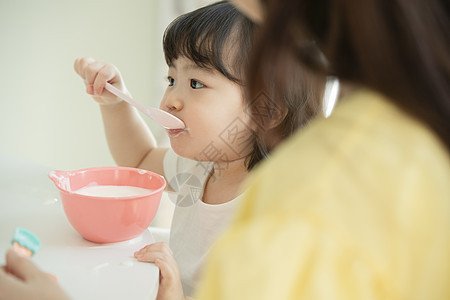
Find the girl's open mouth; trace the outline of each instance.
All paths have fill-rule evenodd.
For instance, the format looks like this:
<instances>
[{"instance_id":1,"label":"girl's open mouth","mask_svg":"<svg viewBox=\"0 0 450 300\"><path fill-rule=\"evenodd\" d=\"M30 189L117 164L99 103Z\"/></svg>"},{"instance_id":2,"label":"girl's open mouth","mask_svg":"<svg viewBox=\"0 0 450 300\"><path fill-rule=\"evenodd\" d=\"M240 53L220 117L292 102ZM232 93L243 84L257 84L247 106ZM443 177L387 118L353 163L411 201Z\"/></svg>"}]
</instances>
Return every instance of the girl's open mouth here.
<instances>
[{"instance_id":1,"label":"girl's open mouth","mask_svg":"<svg viewBox=\"0 0 450 300\"><path fill-rule=\"evenodd\" d=\"M170 137L175 137L179 135L189 129L185 128L183 129L167 129L167 131Z\"/></svg>"}]
</instances>

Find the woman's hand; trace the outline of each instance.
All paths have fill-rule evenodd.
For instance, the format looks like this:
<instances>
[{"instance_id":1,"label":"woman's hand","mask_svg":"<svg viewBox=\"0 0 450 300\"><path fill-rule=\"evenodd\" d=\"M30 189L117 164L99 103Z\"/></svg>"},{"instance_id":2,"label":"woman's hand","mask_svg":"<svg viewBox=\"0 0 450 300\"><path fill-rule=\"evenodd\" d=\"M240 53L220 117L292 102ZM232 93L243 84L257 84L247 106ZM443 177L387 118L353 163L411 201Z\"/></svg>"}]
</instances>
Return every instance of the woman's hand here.
<instances>
[{"instance_id":1,"label":"woman's hand","mask_svg":"<svg viewBox=\"0 0 450 300\"><path fill-rule=\"evenodd\" d=\"M125 93L129 94L121 77L119 70L114 65L97 61L90 57L77 58L74 63L74 68L77 74L83 79L86 86L86 92L93 96L94 100L101 104L115 104L121 102L122 100L104 89L107 82L113 85Z\"/></svg>"},{"instance_id":2,"label":"woman's hand","mask_svg":"<svg viewBox=\"0 0 450 300\"><path fill-rule=\"evenodd\" d=\"M6 255L6 266L1 268L0 269L0 300L20 300L24 299L49 300L64 300L69 298L64 292L54 279L47 274L41 271L27 258L21 257L12 250L9 250Z\"/></svg>"},{"instance_id":3,"label":"woman's hand","mask_svg":"<svg viewBox=\"0 0 450 300\"><path fill-rule=\"evenodd\" d=\"M133 254L138 261L145 262L150 262L155 264L160 270L160 279L157 300L172 300L185 299L182 288L181 281L177 264L174 259L173 254L167 243L157 242L146 246Z\"/></svg>"}]
</instances>

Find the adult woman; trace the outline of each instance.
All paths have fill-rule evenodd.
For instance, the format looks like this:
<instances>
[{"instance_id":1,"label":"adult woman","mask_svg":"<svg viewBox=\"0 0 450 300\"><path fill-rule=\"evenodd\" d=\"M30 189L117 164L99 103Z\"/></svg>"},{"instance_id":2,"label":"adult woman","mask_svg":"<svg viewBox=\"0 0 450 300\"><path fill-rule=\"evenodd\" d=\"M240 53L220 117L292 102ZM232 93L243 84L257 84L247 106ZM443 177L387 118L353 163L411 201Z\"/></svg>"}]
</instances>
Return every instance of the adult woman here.
<instances>
[{"instance_id":1,"label":"adult woman","mask_svg":"<svg viewBox=\"0 0 450 300\"><path fill-rule=\"evenodd\" d=\"M262 10L257 1L235 1L249 15L261 20L261 11L266 12L262 40L254 55L255 61L250 74L252 94L257 94L263 73L277 74L286 56L294 54L301 63L316 71L337 76L352 90L338 105L329 120L317 120L277 150L269 161L256 170L248 184L249 189L244 205L227 234L221 239L212 253L198 298L207 299L450 299L450 254L450 112L449 7L446 1L380 1L266 0ZM315 44L321 48L328 61L326 66L308 56L308 49Z\"/></svg>"},{"instance_id":2,"label":"adult woman","mask_svg":"<svg viewBox=\"0 0 450 300\"><path fill-rule=\"evenodd\" d=\"M321 71L336 75L353 87L354 91L339 103L331 118L314 122L274 153L272 159L257 169L248 183L249 190L244 204L232 227L216 246L210 258L198 299L322 299L326 298L353 299L450 299L450 256L450 173L449 136L450 105L448 44L448 4L442 0L341 1L303 0L265 0L263 10L256 0L235 0L236 4L256 20L263 19L261 12L266 11L266 33L255 56L255 76L269 71L276 73L285 53L295 53L299 60L315 70L322 68L324 64L310 58L307 50L313 41L323 50L329 65ZM252 85L253 95L258 89L258 76Z\"/></svg>"}]
</instances>

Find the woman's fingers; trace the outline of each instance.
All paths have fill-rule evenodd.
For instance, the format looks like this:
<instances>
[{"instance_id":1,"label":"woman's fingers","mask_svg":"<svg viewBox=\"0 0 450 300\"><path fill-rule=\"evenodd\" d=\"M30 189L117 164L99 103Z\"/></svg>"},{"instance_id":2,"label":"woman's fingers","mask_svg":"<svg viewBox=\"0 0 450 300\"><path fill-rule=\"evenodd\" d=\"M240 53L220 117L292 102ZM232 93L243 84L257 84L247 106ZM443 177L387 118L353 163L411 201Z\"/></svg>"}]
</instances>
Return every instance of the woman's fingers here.
<instances>
[{"instance_id":1,"label":"woman's fingers","mask_svg":"<svg viewBox=\"0 0 450 300\"><path fill-rule=\"evenodd\" d=\"M9 249L6 255L6 268L0 268L0 300L42 299L51 300L62 300L69 299L68 297L57 283L47 274L39 270L30 259L17 255L13 250Z\"/></svg>"},{"instance_id":2,"label":"woman's fingers","mask_svg":"<svg viewBox=\"0 0 450 300\"><path fill-rule=\"evenodd\" d=\"M0 300L9 300L22 299L26 299L26 292L27 286L23 282L23 281L6 272L2 269L0 272Z\"/></svg>"},{"instance_id":3,"label":"woman's fingers","mask_svg":"<svg viewBox=\"0 0 450 300\"><path fill-rule=\"evenodd\" d=\"M7 271L13 275L25 281L29 280L33 278L39 277L42 272L28 259L20 256L16 254L14 250L10 249L6 255L6 259Z\"/></svg>"}]
</instances>

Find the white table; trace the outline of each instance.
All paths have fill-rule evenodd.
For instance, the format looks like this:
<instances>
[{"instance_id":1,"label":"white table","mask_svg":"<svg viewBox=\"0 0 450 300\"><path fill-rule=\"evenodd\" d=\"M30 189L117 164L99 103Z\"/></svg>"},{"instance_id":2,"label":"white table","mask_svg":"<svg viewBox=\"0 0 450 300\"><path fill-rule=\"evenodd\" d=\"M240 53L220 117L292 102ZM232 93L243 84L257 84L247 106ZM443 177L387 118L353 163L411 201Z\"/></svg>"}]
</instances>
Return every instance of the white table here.
<instances>
[{"instance_id":1,"label":"white table","mask_svg":"<svg viewBox=\"0 0 450 300\"><path fill-rule=\"evenodd\" d=\"M31 162L0 154L0 264L5 265L5 252L11 246L10 242L16 227L23 227L33 232L40 238L42 245L40 249L31 259L44 271L55 275L63 288L74 300L83 299L128 299L132 300L149 299L155 299L157 293L159 278L159 270L154 264L137 262L132 256L135 251L154 241L152 234L147 230L139 237L129 241L112 244L95 244L83 239L71 226L64 214L57 190L47 176L50 169Z\"/></svg>"}]
</instances>

